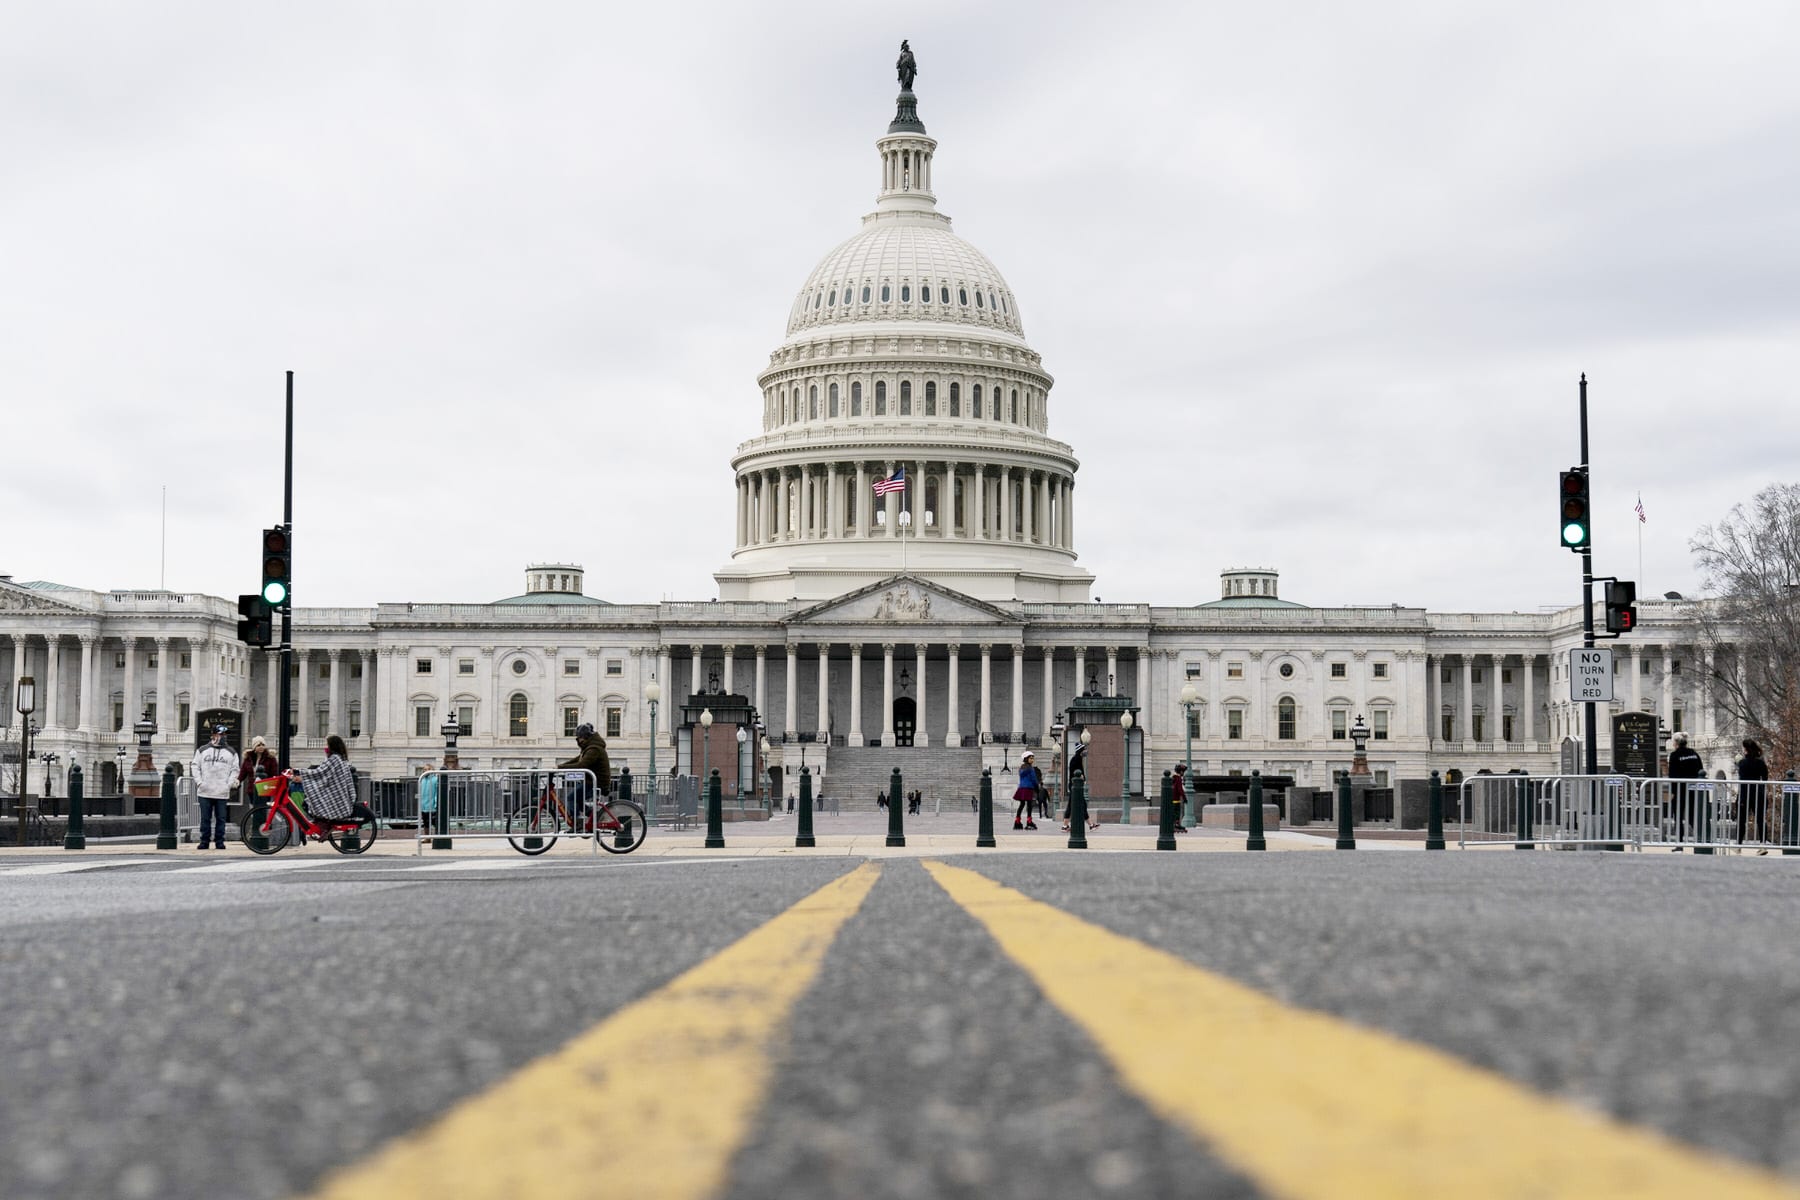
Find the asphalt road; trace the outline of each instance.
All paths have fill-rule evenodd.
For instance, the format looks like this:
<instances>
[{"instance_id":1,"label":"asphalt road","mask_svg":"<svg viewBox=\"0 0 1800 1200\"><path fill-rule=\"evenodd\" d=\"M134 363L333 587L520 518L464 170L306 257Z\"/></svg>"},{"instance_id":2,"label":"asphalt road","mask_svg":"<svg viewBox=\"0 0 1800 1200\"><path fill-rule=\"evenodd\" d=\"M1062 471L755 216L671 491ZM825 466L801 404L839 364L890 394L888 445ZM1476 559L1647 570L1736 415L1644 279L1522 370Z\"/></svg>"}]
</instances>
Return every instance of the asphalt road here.
<instances>
[{"instance_id":1,"label":"asphalt road","mask_svg":"<svg viewBox=\"0 0 1800 1200\"><path fill-rule=\"evenodd\" d=\"M140 861L68 875L16 874L29 860L0 857L0 1197L275 1197L302 1194L668 984L860 864L855 857L486 860L462 865L369 858L294 870L263 860ZM1345 1018L1715 1155L1800 1178L1800 860L1560 853L957 854L943 860L1301 1010ZM788 1018L767 1092L731 1161L722 1194L733 1197L1264 1196L1270 1188L1126 1084L1092 1038L914 858L888 858ZM1239 1038L1230 1013L1168 1007L1168 1041L1202 1049ZM1251 1114L1272 1140L1302 1148L1322 1133L1313 1110L1276 1105ZM1084 1014L1100 1023L1127 1022L1144 986L1129 975L1112 980L1121 1011ZM643 1195L642 1181L608 1179L587 1194ZM1411 1153L1400 1135L1382 1153Z\"/></svg>"}]
</instances>

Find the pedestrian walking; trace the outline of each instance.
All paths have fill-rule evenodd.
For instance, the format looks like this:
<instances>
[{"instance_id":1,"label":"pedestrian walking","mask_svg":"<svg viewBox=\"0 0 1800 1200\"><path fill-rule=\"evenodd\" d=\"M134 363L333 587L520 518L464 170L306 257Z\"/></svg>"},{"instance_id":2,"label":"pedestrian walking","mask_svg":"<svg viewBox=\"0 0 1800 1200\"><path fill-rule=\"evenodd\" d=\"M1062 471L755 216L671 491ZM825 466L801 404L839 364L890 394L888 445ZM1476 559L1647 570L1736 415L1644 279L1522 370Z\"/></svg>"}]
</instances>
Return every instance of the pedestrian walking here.
<instances>
[{"instance_id":1,"label":"pedestrian walking","mask_svg":"<svg viewBox=\"0 0 1800 1200\"><path fill-rule=\"evenodd\" d=\"M1085 788L1086 767L1088 746L1079 742L1081 728L1077 727L1072 732L1075 739L1076 749L1070 757L1066 776L1065 801L1062 823L1062 829L1066 832L1070 831L1073 818L1073 805L1074 783L1077 779L1082 780ZM1097 829L1100 825L1098 819L1090 819L1089 828Z\"/></svg>"},{"instance_id":2,"label":"pedestrian walking","mask_svg":"<svg viewBox=\"0 0 1800 1200\"><path fill-rule=\"evenodd\" d=\"M1671 780L1697 780L1706 778L1702 757L1689 746L1689 738L1685 732L1675 732L1672 739L1672 748L1668 758L1667 773ZM1688 811L1690 792L1686 785L1677 783L1672 787L1672 795L1675 811L1675 833L1678 842L1684 839L1689 817ZM1673 849L1679 853L1683 847L1678 845Z\"/></svg>"},{"instance_id":3,"label":"pedestrian walking","mask_svg":"<svg viewBox=\"0 0 1800 1200\"><path fill-rule=\"evenodd\" d=\"M1185 832L1186 828L1182 821L1182 815L1186 809L1187 797L1185 779L1187 764L1183 762L1176 765L1173 775L1172 798L1175 815L1173 829L1177 832Z\"/></svg>"},{"instance_id":4,"label":"pedestrian walking","mask_svg":"<svg viewBox=\"0 0 1800 1200\"><path fill-rule=\"evenodd\" d=\"M1018 772L1018 783L1014 795L1016 805L1013 829L1036 830L1035 816L1039 790L1042 785L1041 770L1036 766L1034 754L1028 751L1023 755Z\"/></svg>"},{"instance_id":5,"label":"pedestrian walking","mask_svg":"<svg viewBox=\"0 0 1800 1200\"><path fill-rule=\"evenodd\" d=\"M200 816L198 849L225 849L227 811L232 790L237 780L239 761L236 751L225 742L226 727L219 725L212 730L208 742L197 749L190 764L190 775L194 781L200 807Z\"/></svg>"},{"instance_id":6,"label":"pedestrian walking","mask_svg":"<svg viewBox=\"0 0 1800 1200\"><path fill-rule=\"evenodd\" d=\"M1745 738L1741 744L1745 754L1736 765L1737 778L1741 781L1739 792L1739 816L1738 841L1741 846L1753 819L1757 830L1754 841L1767 842L1766 799L1766 782L1769 778L1767 764L1760 746L1755 739ZM1758 853L1767 854L1766 847Z\"/></svg>"}]
</instances>

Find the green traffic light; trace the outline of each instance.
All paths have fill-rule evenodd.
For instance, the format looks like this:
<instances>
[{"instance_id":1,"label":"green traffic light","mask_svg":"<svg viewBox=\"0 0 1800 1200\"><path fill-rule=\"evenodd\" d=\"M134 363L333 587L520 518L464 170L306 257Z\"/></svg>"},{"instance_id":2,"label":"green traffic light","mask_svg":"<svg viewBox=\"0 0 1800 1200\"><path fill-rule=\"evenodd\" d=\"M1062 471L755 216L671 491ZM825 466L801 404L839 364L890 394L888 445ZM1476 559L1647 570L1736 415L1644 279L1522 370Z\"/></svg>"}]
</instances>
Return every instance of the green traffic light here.
<instances>
[{"instance_id":1,"label":"green traffic light","mask_svg":"<svg viewBox=\"0 0 1800 1200\"><path fill-rule=\"evenodd\" d=\"M1585 527L1578 523L1570 523L1565 525L1562 534L1564 544L1568 546L1577 546L1582 544L1586 539Z\"/></svg>"},{"instance_id":2,"label":"green traffic light","mask_svg":"<svg viewBox=\"0 0 1800 1200\"><path fill-rule=\"evenodd\" d=\"M285 603L288 595L288 590L285 584L278 580L272 580L264 584L262 593L263 599L272 606L279 606Z\"/></svg>"}]
</instances>

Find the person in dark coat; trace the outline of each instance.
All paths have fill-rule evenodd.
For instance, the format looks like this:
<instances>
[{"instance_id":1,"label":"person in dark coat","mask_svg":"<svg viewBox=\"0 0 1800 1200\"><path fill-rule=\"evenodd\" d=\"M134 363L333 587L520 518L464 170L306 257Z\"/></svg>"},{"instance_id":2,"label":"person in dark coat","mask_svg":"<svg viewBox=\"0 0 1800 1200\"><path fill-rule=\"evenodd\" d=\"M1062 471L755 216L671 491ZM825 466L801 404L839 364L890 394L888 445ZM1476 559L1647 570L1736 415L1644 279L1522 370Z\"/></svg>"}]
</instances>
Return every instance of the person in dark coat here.
<instances>
[{"instance_id":1,"label":"person in dark coat","mask_svg":"<svg viewBox=\"0 0 1800 1200\"><path fill-rule=\"evenodd\" d=\"M1747 831L1753 820L1757 830L1754 841L1767 842L1766 799L1766 782L1769 778L1767 764L1759 744L1755 739L1747 738L1742 741L1744 756L1736 765L1737 777L1742 783L1739 790L1739 816L1738 843L1743 844Z\"/></svg>"},{"instance_id":2,"label":"person in dark coat","mask_svg":"<svg viewBox=\"0 0 1800 1200\"><path fill-rule=\"evenodd\" d=\"M1185 779L1187 765L1184 761L1175 766L1172 778L1172 802L1174 806L1174 820L1173 829L1177 832L1185 832L1186 828L1182 821L1187 802Z\"/></svg>"},{"instance_id":3,"label":"person in dark coat","mask_svg":"<svg viewBox=\"0 0 1800 1200\"><path fill-rule=\"evenodd\" d=\"M558 769L583 770L592 772L597 788L602 795L611 796L612 782L609 760L604 739L599 736L592 724L583 723L576 729L576 739L579 750L577 756L557 764ZM584 803L590 797L580 796L577 803Z\"/></svg>"},{"instance_id":4,"label":"person in dark coat","mask_svg":"<svg viewBox=\"0 0 1800 1200\"><path fill-rule=\"evenodd\" d=\"M1688 734L1677 732L1673 735L1667 770L1668 778L1676 780L1702 779L1706 777L1702 757L1689 746ZM1684 840L1687 823L1690 793L1685 786L1678 784L1672 790L1672 799L1675 810L1676 840ZM1681 847L1676 846L1675 851L1680 853Z\"/></svg>"}]
</instances>

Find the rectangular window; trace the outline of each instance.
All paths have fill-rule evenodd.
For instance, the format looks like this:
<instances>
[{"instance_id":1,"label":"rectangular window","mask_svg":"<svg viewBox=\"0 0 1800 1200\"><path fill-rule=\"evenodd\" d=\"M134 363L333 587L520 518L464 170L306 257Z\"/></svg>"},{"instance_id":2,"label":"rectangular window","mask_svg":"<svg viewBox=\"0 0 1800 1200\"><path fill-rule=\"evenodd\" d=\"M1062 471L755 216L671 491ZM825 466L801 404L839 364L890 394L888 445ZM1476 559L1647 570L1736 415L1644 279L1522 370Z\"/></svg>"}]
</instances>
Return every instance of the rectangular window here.
<instances>
[{"instance_id":1,"label":"rectangular window","mask_svg":"<svg viewBox=\"0 0 1800 1200\"><path fill-rule=\"evenodd\" d=\"M1485 714L1473 714L1471 721L1472 727L1472 737L1475 742L1485 741Z\"/></svg>"},{"instance_id":2,"label":"rectangular window","mask_svg":"<svg viewBox=\"0 0 1800 1200\"><path fill-rule=\"evenodd\" d=\"M320 663L318 669L318 678L324 680L330 678L330 667L328 663Z\"/></svg>"},{"instance_id":3,"label":"rectangular window","mask_svg":"<svg viewBox=\"0 0 1800 1200\"><path fill-rule=\"evenodd\" d=\"M1685 715L1683 710L1679 708L1675 708L1672 712L1672 725L1675 730L1680 731L1684 729L1684 719Z\"/></svg>"},{"instance_id":4,"label":"rectangular window","mask_svg":"<svg viewBox=\"0 0 1800 1200\"><path fill-rule=\"evenodd\" d=\"M179 657L179 669L191 669L192 663L192 657L191 652L182 652Z\"/></svg>"},{"instance_id":5,"label":"rectangular window","mask_svg":"<svg viewBox=\"0 0 1800 1200\"><path fill-rule=\"evenodd\" d=\"M1240 662L1231 662L1227 664L1226 675L1228 679L1243 679L1243 664Z\"/></svg>"},{"instance_id":6,"label":"rectangular window","mask_svg":"<svg viewBox=\"0 0 1800 1200\"><path fill-rule=\"evenodd\" d=\"M1681 672L1681 660L1671 660L1671 673L1678 676Z\"/></svg>"},{"instance_id":7,"label":"rectangular window","mask_svg":"<svg viewBox=\"0 0 1800 1200\"><path fill-rule=\"evenodd\" d=\"M157 652L153 651L148 654L147 666L152 669L158 668L159 663L159 657Z\"/></svg>"},{"instance_id":8,"label":"rectangular window","mask_svg":"<svg viewBox=\"0 0 1800 1200\"><path fill-rule=\"evenodd\" d=\"M563 672L565 676L578 676L580 673L580 664L579 659L563 659Z\"/></svg>"},{"instance_id":9,"label":"rectangular window","mask_svg":"<svg viewBox=\"0 0 1800 1200\"><path fill-rule=\"evenodd\" d=\"M123 652L115 653L114 660L115 669L124 669L126 665L126 654Z\"/></svg>"},{"instance_id":10,"label":"rectangular window","mask_svg":"<svg viewBox=\"0 0 1800 1200\"><path fill-rule=\"evenodd\" d=\"M1373 678L1382 679L1388 678L1388 664L1385 662L1374 662L1372 665Z\"/></svg>"},{"instance_id":11,"label":"rectangular window","mask_svg":"<svg viewBox=\"0 0 1800 1200\"><path fill-rule=\"evenodd\" d=\"M1190 680L1197 679L1201 676L1201 669L1199 663L1189 662L1184 665L1184 669L1185 677Z\"/></svg>"},{"instance_id":12,"label":"rectangular window","mask_svg":"<svg viewBox=\"0 0 1800 1200\"><path fill-rule=\"evenodd\" d=\"M1376 769L1372 771L1375 787L1384 788L1390 786L1389 772L1384 769Z\"/></svg>"},{"instance_id":13,"label":"rectangular window","mask_svg":"<svg viewBox=\"0 0 1800 1200\"><path fill-rule=\"evenodd\" d=\"M415 706L415 736L426 737L431 736L431 709L428 705Z\"/></svg>"},{"instance_id":14,"label":"rectangular window","mask_svg":"<svg viewBox=\"0 0 1800 1200\"><path fill-rule=\"evenodd\" d=\"M420 658L415 660L415 674L423 676L432 674L432 660L428 658Z\"/></svg>"},{"instance_id":15,"label":"rectangular window","mask_svg":"<svg viewBox=\"0 0 1800 1200\"><path fill-rule=\"evenodd\" d=\"M459 736L473 736L473 717L474 709L472 705L462 705L457 708L459 731Z\"/></svg>"},{"instance_id":16,"label":"rectangular window","mask_svg":"<svg viewBox=\"0 0 1800 1200\"><path fill-rule=\"evenodd\" d=\"M1331 735L1333 740L1346 740L1348 736L1348 714L1346 709L1334 709L1331 713Z\"/></svg>"},{"instance_id":17,"label":"rectangular window","mask_svg":"<svg viewBox=\"0 0 1800 1200\"><path fill-rule=\"evenodd\" d=\"M1647 676L1651 674L1651 663L1649 659L1639 659L1639 671L1640 675Z\"/></svg>"},{"instance_id":18,"label":"rectangular window","mask_svg":"<svg viewBox=\"0 0 1800 1200\"><path fill-rule=\"evenodd\" d=\"M1296 737L1296 720L1295 709L1289 705L1284 705L1278 711L1278 739L1291 740Z\"/></svg>"},{"instance_id":19,"label":"rectangular window","mask_svg":"<svg viewBox=\"0 0 1800 1200\"><path fill-rule=\"evenodd\" d=\"M360 658L350 664L350 678L354 680L360 679L363 674L363 665Z\"/></svg>"},{"instance_id":20,"label":"rectangular window","mask_svg":"<svg viewBox=\"0 0 1800 1200\"><path fill-rule=\"evenodd\" d=\"M606 659L605 674L610 677L618 677L623 675L623 665L622 660L616 659Z\"/></svg>"},{"instance_id":21,"label":"rectangular window","mask_svg":"<svg viewBox=\"0 0 1800 1200\"><path fill-rule=\"evenodd\" d=\"M1455 741L1455 720L1453 714L1444 714L1441 718L1441 740L1448 742Z\"/></svg>"},{"instance_id":22,"label":"rectangular window","mask_svg":"<svg viewBox=\"0 0 1800 1200\"><path fill-rule=\"evenodd\" d=\"M1342 679L1347 677L1347 664L1340 662L1334 662L1330 664L1330 677L1334 679Z\"/></svg>"},{"instance_id":23,"label":"rectangular window","mask_svg":"<svg viewBox=\"0 0 1800 1200\"><path fill-rule=\"evenodd\" d=\"M1514 727L1514 716L1509 714L1504 714L1502 720L1502 739L1507 742L1511 742L1516 741Z\"/></svg>"},{"instance_id":24,"label":"rectangular window","mask_svg":"<svg viewBox=\"0 0 1800 1200\"><path fill-rule=\"evenodd\" d=\"M1471 682L1478 684L1483 682L1483 669L1479 668L1471 668L1470 673Z\"/></svg>"},{"instance_id":25,"label":"rectangular window","mask_svg":"<svg viewBox=\"0 0 1800 1200\"><path fill-rule=\"evenodd\" d=\"M1243 737L1243 710L1238 708L1227 709L1227 738L1240 741Z\"/></svg>"},{"instance_id":26,"label":"rectangular window","mask_svg":"<svg viewBox=\"0 0 1800 1200\"><path fill-rule=\"evenodd\" d=\"M1384 709L1375 709L1372 714L1372 739L1377 741L1388 740L1389 734L1389 711Z\"/></svg>"},{"instance_id":27,"label":"rectangular window","mask_svg":"<svg viewBox=\"0 0 1800 1200\"><path fill-rule=\"evenodd\" d=\"M179 702L178 709L179 729L186 730L190 728L191 714L191 706L189 702Z\"/></svg>"},{"instance_id":28,"label":"rectangular window","mask_svg":"<svg viewBox=\"0 0 1800 1200\"><path fill-rule=\"evenodd\" d=\"M1502 668L1501 677L1502 675L1502 683L1511 683L1513 680L1513 672L1511 668Z\"/></svg>"},{"instance_id":29,"label":"rectangular window","mask_svg":"<svg viewBox=\"0 0 1800 1200\"><path fill-rule=\"evenodd\" d=\"M563 727L563 737L573 737L580 722L580 708L575 706L567 706L562 709Z\"/></svg>"},{"instance_id":30,"label":"rectangular window","mask_svg":"<svg viewBox=\"0 0 1800 1200\"><path fill-rule=\"evenodd\" d=\"M609 738L617 738L621 736L622 726L622 708L615 706L606 708L605 721L605 736Z\"/></svg>"},{"instance_id":31,"label":"rectangular window","mask_svg":"<svg viewBox=\"0 0 1800 1200\"><path fill-rule=\"evenodd\" d=\"M348 709L348 720L349 726L348 735L353 738L360 737L362 733L361 722L361 708L359 703L352 703Z\"/></svg>"},{"instance_id":32,"label":"rectangular window","mask_svg":"<svg viewBox=\"0 0 1800 1200\"><path fill-rule=\"evenodd\" d=\"M300 678L300 663L297 661L290 663L288 672L290 679L297 680Z\"/></svg>"},{"instance_id":33,"label":"rectangular window","mask_svg":"<svg viewBox=\"0 0 1800 1200\"><path fill-rule=\"evenodd\" d=\"M1190 712L1186 714L1187 726L1187 737L1192 738L1202 737L1199 712Z\"/></svg>"},{"instance_id":34,"label":"rectangular window","mask_svg":"<svg viewBox=\"0 0 1800 1200\"><path fill-rule=\"evenodd\" d=\"M330 731L328 726L329 718L329 709L321 708L316 711L316 731L315 736L321 739L329 736Z\"/></svg>"},{"instance_id":35,"label":"rectangular window","mask_svg":"<svg viewBox=\"0 0 1800 1200\"><path fill-rule=\"evenodd\" d=\"M468 658L458 659L458 674L461 676L473 676L475 673L475 664L473 659Z\"/></svg>"},{"instance_id":36,"label":"rectangular window","mask_svg":"<svg viewBox=\"0 0 1800 1200\"><path fill-rule=\"evenodd\" d=\"M113 703L113 729L115 732L123 729L124 723L124 706L122 701L118 701Z\"/></svg>"}]
</instances>

